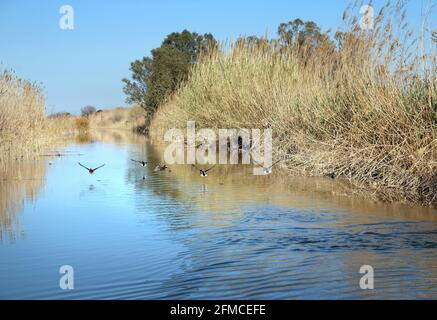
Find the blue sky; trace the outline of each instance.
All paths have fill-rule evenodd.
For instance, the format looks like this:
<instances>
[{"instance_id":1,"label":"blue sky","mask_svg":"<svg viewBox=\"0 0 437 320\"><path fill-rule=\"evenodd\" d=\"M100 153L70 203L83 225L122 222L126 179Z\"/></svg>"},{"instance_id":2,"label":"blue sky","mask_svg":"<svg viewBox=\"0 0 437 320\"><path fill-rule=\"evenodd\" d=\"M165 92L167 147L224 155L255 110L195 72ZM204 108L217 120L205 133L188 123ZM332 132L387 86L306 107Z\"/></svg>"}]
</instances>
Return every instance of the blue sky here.
<instances>
[{"instance_id":1,"label":"blue sky","mask_svg":"<svg viewBox=\"0 0 437 320\"><path fill-rule=\"evenodd\" d=\"M129 76L129 65L131 61L149 54L150 50L159 46L164 37L171 32L186 29L200 33L212 32L218 40L232 39L240 35L267 35L274 36L279 23L288 21L298 17L304 20L313 20L324 29L331 27L335 30L341 23L341 17L350 0L274 0L262 1L230 0L212 1L190 0L136 1L137 0L111 1L48 0L44 1L0 0L0 38L2 42L0 50L0 69L13 69L19 76L42 84L47 100L47 109L49 113L63 111L78 113L81 107L90 104L100 108L108 108L125 104L121 79ZM60 7L65 4L71 5L74 9L75 25L74 30L63 30L59 29ZM412 0L408 8L410 19L417 22L423 4L427 0ZM383 1L379 0L375 3L376 9Z\"/></svg>"}]
</instances>

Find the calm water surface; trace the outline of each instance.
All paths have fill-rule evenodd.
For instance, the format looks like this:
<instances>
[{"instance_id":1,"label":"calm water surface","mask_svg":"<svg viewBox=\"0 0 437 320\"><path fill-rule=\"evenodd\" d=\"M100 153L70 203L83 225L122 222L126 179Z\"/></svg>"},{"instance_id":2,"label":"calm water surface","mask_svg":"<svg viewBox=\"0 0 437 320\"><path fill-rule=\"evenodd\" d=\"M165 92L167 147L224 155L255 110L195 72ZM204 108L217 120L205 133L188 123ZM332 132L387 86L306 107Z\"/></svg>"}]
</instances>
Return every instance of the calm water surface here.
<instances>
[{"instance_id":1,"label":"calm water surface","mask_svg":"<svg viewBox=\"0 0 437 320\"><path fill-rule=\"evenodd\" d=\"M285 178L278 169L269 177L252 176L251 166L221 166L214 169L206 180L188 166L174 166L171 173L152 174L152 167L142 168L129 159L146 159L154 165L162 160L163 149L140 138L109 131L98 133L93 142L72 144L66 147L62 157L45 157L12 163L0 172L0 299L318 299L437 298L437 212L430 209L392 204L383 204L344 195L350 191L346 185L325 179ZM59 289L59 267L70 264L74 268L75 290L66 291ZM364 291L359 286L361 265L372 265L375 273L375 289ZM90 166L107 165L91 176L77 165L78 161Z\"/></svg>"}]
</instances>

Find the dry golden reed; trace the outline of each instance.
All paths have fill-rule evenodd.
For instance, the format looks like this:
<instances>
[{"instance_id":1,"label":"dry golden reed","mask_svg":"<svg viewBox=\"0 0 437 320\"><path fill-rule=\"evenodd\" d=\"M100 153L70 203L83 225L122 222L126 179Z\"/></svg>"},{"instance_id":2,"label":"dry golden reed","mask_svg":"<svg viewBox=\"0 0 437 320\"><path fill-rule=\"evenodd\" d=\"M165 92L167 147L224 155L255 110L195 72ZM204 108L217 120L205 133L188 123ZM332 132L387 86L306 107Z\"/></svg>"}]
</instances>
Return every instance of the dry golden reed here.
<instances>
[{"instance_id":1,"label":"dry golden reed","mask_svg":"<svg viewBox=\"0 0 437 320\"><path fill-rule=\"evenodd\" d=\"M88 118L84 117L78 117L74 119L75 125L76 127L79 131L83 131L88 130L89 126L89 122Z\"/></svg>"},{"instance_id":2,"label":"dry golden reed","mask_svg":"<svg viewBox=\"0 0 437 320\"><path fill-rule=\"evenodd\" d=\"M89 116L89 124L91 128L107 128L116 129L131 130L136 127L144 124L144 118L143 109L138 106L128 108L120 107L112 109L105 110L97 112Z\"/></svg>"},{"instance_id":3,"label":"dry golden reed","mask_svg":"<svg viewBox=\"0 0 437 320\"><path fill-rule=\"evenodd\" d=\"M25 158L39 152L44 148L51 145L60 138L59 132L65 132L71 125L68 119L47 119L45 112L45 100L41 90L38 85L19 78L9 71L4 71L0 76L0 163L4 163L12 159Z\"/></svg>"},{"instance_id":4,"label":"dry golden reed","mask_svg":"<svg viewBox=\"0 0 437 320\"><path fill-rule=\"evenodd\" d=\"M240 40L225 51L219 49L192 68L189 78L169 101L160 108L153 119L150 132L152 137L162 137L163 131L173 127L184 128L187 120L195 120L198 127L219 128L272 128L274 135L274 159L285 159L282 165L297 173L346 178L379 199L420 203L435 206L437 202L437 70L433 49L424 50L424 39L414 40L411 32L401 20L405 15L400 1L385 7L375 19L374 30L361 30L358 18L345 12L345 27L341 43L335 46L327 42L316 47L305 45L284 45L276 41L263 40L257 45Z\"/></svg>"}]
</instances>

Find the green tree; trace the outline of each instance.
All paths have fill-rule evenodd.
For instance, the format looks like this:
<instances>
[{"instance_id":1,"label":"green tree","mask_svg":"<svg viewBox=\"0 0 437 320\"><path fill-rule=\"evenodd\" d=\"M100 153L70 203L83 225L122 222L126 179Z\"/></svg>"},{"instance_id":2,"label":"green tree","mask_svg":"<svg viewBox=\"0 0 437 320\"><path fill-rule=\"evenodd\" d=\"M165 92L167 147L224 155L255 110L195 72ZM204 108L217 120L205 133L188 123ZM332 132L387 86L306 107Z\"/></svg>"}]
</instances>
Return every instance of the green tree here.
<instances>
[{"instance_id":1,"label":"green tree","mask_svg":"<svg viewBox=\"0 0 437 320\"><path fill-rule=\"evenodd\" d=\"M141 60L137 60L131 63L130 70L132 73L132 80L126 79L121 80L125 83L123 90L126 95L126 103L135 103L140 105L144 107L145 98L147 91L149 80L151 74L152 64L152 59L148 57L145 57Z\"/></svg>"},{"instance_id":2,"label":"green tree","mask_svg":"<svg viewBox=\"0 0 437 320\"><path fill-rule=\"evenodd\" d=\"M194 32L192 33L187 30L185 30L180 33L174 32L168 35L164 40L161 47L170 46L178 49L182 52L190 55L191 62L195 62L200 52L208 52L211 48L217 44L217 43L212 34L208 33L203 35L200 35Z\"/></svg>"},{"instance_id":3,"label":"green tree","mask_svg":"<svg viewBox=\"0 0 437 320\"><path fill-rule=\"evenodd\" d=\"M280 40L283 45L294 45L303 46L305 43L311 47L316 47L322 43L330 40L326 33L322 33L321 29L315 22L311 21L304 22L300 19L295 19L286 23L281 23L278 28L278 33Z\"/></svg>"},{"instance_id":4,"label":"green tree","mask_svg":"<svg viewBox=\"0 0 437 320\"><path fill-rule=\"evenodd\" d=\"M146 112L146 120L149 121L161 103L177 89L181 82L185 80L188 74L190 66L198 60L200 54L204 54L210 51L218 43L210 33L202 35L184 30L185 31L171 33L164 39L160 47L151 51L151 57L144 57L143 59L132 62L130 69L132 73L132 79L122 79L125 85L123 90L127 97L126 100L129 103L136 103L142 107Z\"/></svg>"},{"instance_id":5,"label":"green tree","mask_svg":"<svg viewBox=\"0 0 437 320\"><path fill-rule=\"evenodd\" d=\"M241 45L256 46L260 44L261 39L254 35L250 35L252 36L241 37L237 38L235 42L236 46Z\"/></svg>"}]
</instances>

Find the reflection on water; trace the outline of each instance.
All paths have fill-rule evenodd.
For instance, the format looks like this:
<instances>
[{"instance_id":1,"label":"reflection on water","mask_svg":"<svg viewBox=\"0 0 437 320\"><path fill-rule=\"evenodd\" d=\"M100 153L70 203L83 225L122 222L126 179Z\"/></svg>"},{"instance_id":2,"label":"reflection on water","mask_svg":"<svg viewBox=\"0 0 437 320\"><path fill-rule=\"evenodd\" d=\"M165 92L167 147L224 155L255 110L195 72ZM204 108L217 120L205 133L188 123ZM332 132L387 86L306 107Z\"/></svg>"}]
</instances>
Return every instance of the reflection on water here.
<instances>
[{"instance_id":1,"label":"reflection on water","mask_svg":"<svg viewBox=\"0 0 437 320\"><path fill-rule=\"evenodd\" d=\"M17 160L11 162L0 168L0 243L7 239L15 243L17 237L24 237L25 233L20 224L17 215L22 209L26 200L32 201L36 199L44 184L46 169L46 161L39 161Z\"/></svg>"},{"instance_id":2,"label":"reflection on water","mask_svg":"<svg viewBox=\"0 0 437 320\"><path fill-rule=\"evenodd\" d=\"M384 204L346 195L351 192L347 183L325 179L286 177L277 169L272 176L253 176L250 166L217 166L205 179L189 166L172 166L172 172L153 173L154 165L162 162L163 146L150 145L143 137L109 130L90 133L86 143L82 140L67 147L67 156L23 162L12 162L2 174L0 197L0 227L2 243L0 247L0 298L68 298L179 299L232 298L255 299L346 298L437 298L437 215L435 210L398 204ZM75 290L65 292L59 289L59 267L67 263L75 268ZM359 269L364 263L375 268L375 291L364 291L359 288ZM78 160L92 167L106 162L104 167L91 176L77 164ZM129 159L146 160L151 164L145 169Z\"/></svg>"}]
</instances>

